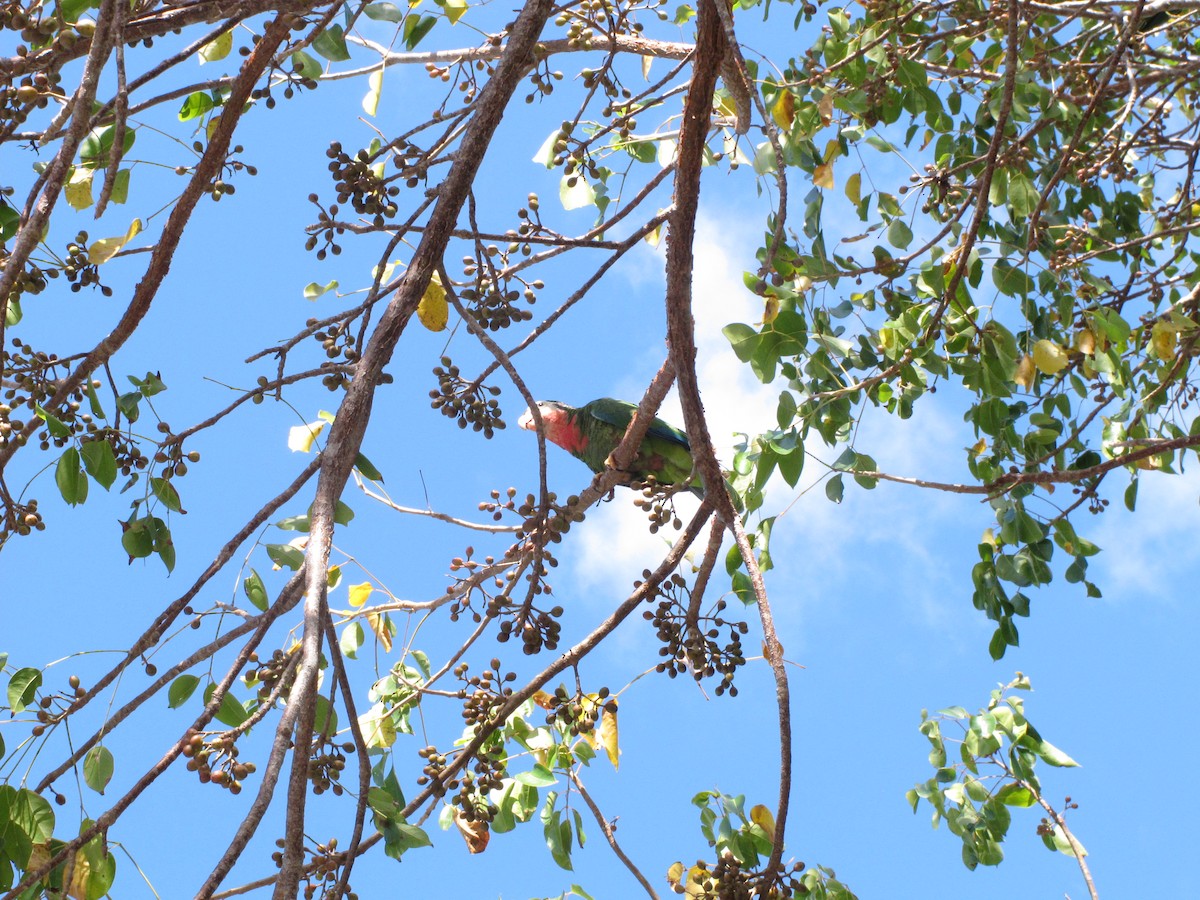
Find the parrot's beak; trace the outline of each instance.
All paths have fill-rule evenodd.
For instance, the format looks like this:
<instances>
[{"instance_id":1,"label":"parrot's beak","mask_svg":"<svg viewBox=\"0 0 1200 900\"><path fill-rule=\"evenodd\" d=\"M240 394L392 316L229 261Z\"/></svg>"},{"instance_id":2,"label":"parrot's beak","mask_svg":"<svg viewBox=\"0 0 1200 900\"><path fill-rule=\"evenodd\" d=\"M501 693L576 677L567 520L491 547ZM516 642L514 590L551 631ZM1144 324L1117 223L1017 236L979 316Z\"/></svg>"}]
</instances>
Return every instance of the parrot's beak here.
<instances>
[{"instance_id":1,"label":"parrot's beak","mask_svg":"<svg viewBox=\"0 0 1200 900\"><path fill-rule=\"evenodd\" d=\"M527 410L520 418L517 423L520 428L533 431L537 429L531 412Z\"/></svg>"}]
</instances>

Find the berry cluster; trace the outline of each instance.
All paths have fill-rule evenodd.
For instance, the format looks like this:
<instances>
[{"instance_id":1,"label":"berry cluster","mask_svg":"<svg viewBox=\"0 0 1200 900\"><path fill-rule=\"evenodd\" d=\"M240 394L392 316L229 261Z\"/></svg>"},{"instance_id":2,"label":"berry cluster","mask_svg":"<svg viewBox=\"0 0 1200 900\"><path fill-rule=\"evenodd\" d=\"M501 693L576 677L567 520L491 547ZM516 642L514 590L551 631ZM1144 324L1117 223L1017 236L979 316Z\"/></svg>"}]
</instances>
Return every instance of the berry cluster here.
<instances>
[{"instance_id":1,"label":"berry cluster","mask_svg":"<svg viewBox=\"0 0 1200 900\"><path fill-rule=\"evenodd\" d=\"M57 278L59 274L58 268L43 269L33 262L27 262L26 267L16 275L9 297L10 309L15 309L13 303L19 303L20 297L25 294L36 295L40 293L46 288L49 278ZM7 269L9 265L9 254L4 247L0 245L0 269ZM11 188L4 189L4 193L11 193ZM5 90L0 86L0 91Z\"/></svg>"},{"instance_id":2,"label":"berry cluster","mask_svg":"<svg viewBox=\"0 0 1200 900\"><path fill-rule=\"evenodd\" d=\"M309 201L318 207L318 220L316 226L310 226L310 234L305 243L305 249L309 251L316 251L316 257L318 261L324 261L331 252L335 257L341 253L342 248L333 238L345 234L345 227L336 220L339 210L338 204L331 204L327 210L321 205L317 194L313 193L308 195ZM323 242L319 249L318 242Z\"/></svg>"},{"instance_id":3,"label":"berry cluster","mask_svg":"<svg viewBox=\"0 0 1200 900\"><path fill-rule=\"evenodd\" d=\"M62 266L62 270L71 286L71 291L77 293L87 286L99 287L103 296L111 297L113 293L112 288L100 282L98 265L91 263L87 243L89 237L87 231L80 231L72 242L67 244L67 257Z\"/></svg>"},{"instance_id":4,"label":"berry cluster","mask_svg":"<svg viewBox=\"0 0 1200 900\"><path fill-rule=\"evenodd\" d=\"M469 545L464 552L464 556L451 559L450 568L459 585L472 577L481 565L490 567L496 563L495 557L488 555L481 561L472 559L474 548ZM481 584L473 584L470 590L458 592L453 584L448 590L448 593L458 593L450 607L450 621L457 621L465 612L470 611L472 620L477 624L482 621L482 614L473 608L471 600L476 590L481 591L486 598L486 591ZM496 590L503 590L508 582L505 577L497 576L493 583ZM465 571L466 575L456 574Z\"/></svg>"},{"instance_id":5,"label":"berry cluster","mask_svg":"<svg viewBox=\"0 0 1200 900\"><path fill-rule=\"evenodd\" d=\"M23 8L20 3L11 2L0 5L0 31L19 31L23 44L18 45L9 61L9 84L0 85L0 135L7 135L23 124L33 110L46 108L54 96L62 96L61 79L53 64L59 53L69 54L78 42L86 25L70 25L60 22L61 14ZM39 47L36 57L31 57L28 45Z\"/></svg>"},{"instance_id":6,"label":"berry cluster","mask_svg":"<svg viewBox=\"0 0 1200 900\"><path fill-rule=\"evenodd\" d=\"M329 791L335 796L342 796L344 789L340 782L340 777L346 766L346 755L354 753L356 748L352 741L336 745L331 739L319 738L313 742L313 752L310 757L308 767L308 777L313 785L313 793L319 795Z\"/></svg>"},{"instance_id":7,"label":"berry cluster","mask_svg":"<svg viewBox=\"0 0 1200 900\"><path fill-rule=\"evenodd\" d=\"M536 291L545 287L542 281L525 282L511 273L509 263L513 254L528 255L531 251L531 245L518 239L532 235L534 226L526 221L522 226L523 232L509 232L516 240L504 248L491 244L481 248L478 257L463 257L463 272L465 277L473 280L473 284L462 290L460 295L468 307L468 311L481 327L491 331L499 331L513 324L532 320L533 312L518 305L522 300L531 305L536 302ZM514 278L521 287L514 287Z\"/></svg>"},{"instance_id":8,"label":"berry cluster","mask_svg":"<svg viewBox=\"0 0 1200 900\"><path fill-rule=\"evenodd\" d=\"M666 659L656 665L656 672L666 672L671 678L688 669L696 681L720 675L721 680L714 689L718 695L728 692L732 698L738 693L733 683L736 670L746 663L740 638L750 630L744 621L731 621L719 616L727 606L724 600L717 601L711 615L700 615L699 610L692 610L692 596L684 578L675 572L649 600L659 599L654 611L646 610L642 616L655 626L658 639L664 643L658 654ZM723 628L728 628L728 640L723 648L718 642ZM649 578L650 572L645 570L642 578Z\"/></svg>"},{"instance_id":9,"label":"berry cluster","mask_svg":"<svg viewBox=\"0 0 1200 900\"><path fill-rule=\"evenodd\" d=\"M800 877L805 867L804 862L796 862L787 870L775 876L772 884L764 884L763 873L748 870L730 853L724 853L713 866L701 860L691 869L685 894L698 900L750 900L755 897L771 900L787 900L808 895L809 890Z\"/></svg>"},{"instance_id":10,"label":"berry cluster","mask_svg":"<svg viewBox=\"0 0 1200 900\"><path fill-rule=\"evenodd\" d=\"M319 890L325 896L335 896L329 892L335 888L340 878L345 859L345 854L338 850L338 839L332 836L325 844L317 843L312 847L306 849L309 858L302 870L303 886L301 896L306 900L314 900ZM282 849L285 845L284 839L277 839L275 843L278 850L272 853L272 859L277 867L281 867L283 859ZM347 887L346 892L336 894L337 900L358 900L359 895Z\"/></svg>"},{"instance_id":11,"label":"berry cluster","mask_svg":"<svg viewBox=\"0 0 1200 900\"><path fill-rule=\"evenodd\" d=\"M44 734L47 729L66 717L74 701L85 694L79 676L71 675L68 680L70 691L64 691L51 694L45 694L38 698L36 716L37 723L31 730L32 737L39 737Z\"/></svg>"},{"instance_id":12,"label":"berry cluster","mask_svg":"<svg viewBox=\"0 0 1200 900\"><path fill-rule=\"evenodd\" d=\"M219 734L207 740L203 734L189 729L185 735L181 753L188 760L186 767L188 771L196 772L201 783L212 783L229 790L231 794L239 794L243 787L243 780L257 769L253 762L242 762L237 759L239 753L235 736L231 733Z\"/></svg>"},{"instance_id":13,"label":"berry cluster","mask_svg":"<svg viewBox=\"0 0 1200 900\"><path fill-rule=\"evenodd\" d=\"M557 724L565 729L573 737L592 732L604 712L615 714L617 709L616 700L610 696L610 689L602 686L598 691L595 698L583 695L578 689L572 696L564 686L560 685L545 703L547 709L546 722L550 725Z\"/></svg>"},{"instance_id":14,"label":"berry cluster","mask_svg":"<svg viewBox=\"0 0 1200 900\"><path fill-rule=\"evenodd\" d=\"M375 227L382 228L386 219L392 219L399 209L394 198L400 193L400 187L389 184L390 179L384 179L377 170L383 170L378 154L371 155L367 150L359 150L353 157L345 152L340 142L333 142L325 153L330 160L328 168L334 178L338 204L350 203L354 210L361 215L371 216Z\"/></svg>"},{"instance_id":15,"label":"berry cluster","mask_svg":"<svg viewBox=\"0 0 1200 900\"><path fill-rule=\"evenodd\" d=\"M496 723L498 712L512 694L512 688L504 685L516 680L515 671L501 675L501 661L495 658L491 662L491 667L478 675L467 676L468 667L466 663L459 664L454 671L456 676L465 682L466 687L459 689L458 696L465 701L462 716L466 724L477 731L488 728Z\"/></svg>"},{"instance_id":16,"label":"berry cluster","mask_svg":"<svg viewBox=\"0 0 1200 900\"><path fill-rule=\"evenodd\" d=\"M284 99L291 100L300 91L305 89L315 90L319 84L314 80L302 74L298 62L290 72L274 71L283 76L284 89L283 94ZM251 92L251 99L255 101L262 101L267 109L273 109L277 103L272 92L273 88L278 87L279 82L272 78L267 80L263 88L257 88ZM247 47L241 47L238 52L245 57L251 50Z\"/></svg>"},{"instance_id":17,"label":"berry cluster","mask_svg":"<svg viewBox=\"0 0 1200 900\"><path fill-rule=\"evenodd\" d=\"M490 439L496 430L506 428L498 401L494 398L500 394L500 388L467 381L462 378L459 367L455 366L449 356L442 356L441 365L434 368L433 373L438 381L438 388L429 392L432 408L440 410L442 414L457 421L460 428L472 427L474 431L483 433L484 437Z\"/></svg>"},{"instance_id":18,"label":"berry cluster","mask_svg":"<svg viewBox=\"0 0 1200 900\"><path fill-rule=\"evenodd\" d=\"M661 485L653 478L645 482L635 484L630 486L641 490L642 496L634 500L635 505L646 513L650 521L649 528L650 533L654 534L668 525L677 531L681 529L683 524L677 513L674 503L674 495L687 487L676 485Z\"/></svg>"},{"instance_id":19,"label":"berry cluster","mask_svg":"<svg viewBox=\"0 0 1200 900\"><path fill-rule=\"evenodd\" d=\"M258 668L249 670L246 674L247 683L258 681L257 697L260 702L267 702L281 679L286 677L289 682L293 674L295 660L294 656L276 648L267 661L261 662L257 654L251 654L250 662L257 664ZM286 696L288 682L285 682L280 693Z\"/></svg>"}]
</instances>

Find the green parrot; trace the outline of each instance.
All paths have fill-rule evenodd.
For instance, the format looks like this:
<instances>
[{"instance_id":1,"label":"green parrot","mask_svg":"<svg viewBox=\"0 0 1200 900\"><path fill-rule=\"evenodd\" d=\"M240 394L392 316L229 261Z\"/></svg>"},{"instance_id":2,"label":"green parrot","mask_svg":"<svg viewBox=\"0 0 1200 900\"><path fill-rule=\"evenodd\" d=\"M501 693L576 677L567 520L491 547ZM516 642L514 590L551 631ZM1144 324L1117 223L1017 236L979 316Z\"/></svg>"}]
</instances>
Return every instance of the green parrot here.
<instances>
[{"instance_id":1,"label":"green parrot","mask_svg":"<svg viewBox=\"0 0 1200 900\"><path fill-rule=\"evenodd\" d=\"M537 405L543 421L547 439L566 450L598 474L604 470L606 461L619 444L637 408L635 404L610 398L600 398L577 408L555 401L539 401ZM635 480L646 481L653 477L659 484L672 485L684 482L693 474L693 461L686 433L655 417L628 472ZM531 412L526 412L517 423L522 429L535 430L536 426ZM690 490L700 497L704 497L704 487L697 474Z\"/></svg>"}]
</instances>

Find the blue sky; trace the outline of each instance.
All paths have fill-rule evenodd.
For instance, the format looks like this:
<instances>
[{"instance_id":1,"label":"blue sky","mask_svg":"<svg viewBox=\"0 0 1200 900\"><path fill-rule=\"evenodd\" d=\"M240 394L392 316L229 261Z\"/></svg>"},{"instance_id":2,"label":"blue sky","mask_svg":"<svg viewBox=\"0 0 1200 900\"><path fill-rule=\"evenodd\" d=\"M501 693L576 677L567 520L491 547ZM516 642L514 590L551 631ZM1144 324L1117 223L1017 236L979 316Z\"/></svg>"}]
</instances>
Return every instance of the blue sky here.
<instances>
[{"instance_id":1,"label":"blue sky","mask_svg":"<svg viewBox=\"0 0 1200 900\"><path fill-rule=\"evenodd\" d=\"M778 484L766 511L781 511L768 583L792 675L796 770L787 855L832 867L863 898L969 894L981 898L1085 896L1074 861L1044 849L1034 833L1039 815L1017 814L1000 868L965 871L957 839L908 810L903 791L929 776L919 711L957 704L975 709L1018 669L1034 680L1026 713L1046 737L1082 763L1079 769L1042 771L1046 795L1056 805L1068 793L1081 806L1070 817L1103 895L1185 897L1200 890L1186 851L1195 832L1185 802L1174 802L1175 762L1200 735L1189 709L1198 618L1191 592L1195 570L1196 476L1144 478L1136 516L1115 508L1078 529L1105 549L1091 569L1105 596L1097 601L1061 581L1032 595L1034 615L1021 623L1021 645L995 664L986 655L991 626L971 606L970 568L991 512L976 500L883 483L871 493L850 486L840 507L809 487L822 466L810 459L800 492ZM248 388L270 364L243 365L242 359L336 308L334 299L303 300L304 284L339 279L344 290L366 285L382 241L346 239L343 256L320 264L303 251L302 227L315 219L307 193L329 196L324 151L331 135L351 146L370 140L359 103L365 84L341 82L247 117L240 141L260 175L236 178L237 194L203 207L150 317L113 366L118 377L158 368L170 390L154 399L157 412L179 429L225 405L234 396L221 383ZM335 405L339 395L301 386L282 403L247 407L191 444L204 458L179 485L189 515L171 521L180 559L169 579L156 560L127 566L117 541L128 498L94 492L85 506L69 511L54 496L52 471L29 470L50 529L11 543L0 556L0 639L15 665L36 665L86 650L119 649L191 581L228 534L308 460L286 449L287 429ZM618 838L663 896L668 865L707 856L690 796L714 788L773 806L776 789L774 706L766 665L753 660L739 677L739 698L709 698L686 679L640 678L621 695L621 767L594 762L586 783L608 817L620 816ZM514 427L520 400L504 385L510 427L488 443L428 408L431 374L447 338L413 327L400 346L364 446L396 502L473 518L490 489L536 484L536 442ZM758 384L729 351L719 329L732 321L755 322L762 311L741 285L769 207L745 169L707 172L697 250L696 298L701 386L717 446L728 460L736 433L773 425L776 390ZM636 399L662 359L662 253L647 246L630 255L573 313L516 361L536 395L580 403L607 394ZM377 851L358 864L353 884L361 897L549 897L579 882L597 899L635 896L636 888L588 819L588 845L569 874L552 864L537 823L494 838L487 853L469 857L459 836L428 823L436 849L412 852L400 867ZM201 786L179 769L155 786L109 836L127 847L161 898L186 896L215 860L257 784L239 797ZM629 493L620 492L571 533L552 583L565 607L564 646L594 627L665 550L662 537L645 534ZM335 542L404 599L430 599L444 590L447 562L467 544L498 555L508 543L387 511L350 490L345 498L359 515ZM568 107L565 87L545 106L515 105L477 189L484 227L508 228L530 189L541 193L544 214L569 231L585 230L592 213L556 211L557 177L529 161ZM964 448L974 442L952 391L939 391L906 423L873 412L863 423L859 447L895 474L965 482ZM18 334L34 343L82 347L112 326L145 257L135 256L103 267L117 294L51 292L28 302ZM163 697L111 743L118 768L106 799L83 789L86 815L95 815L165 749L196 708L167 713ZM657 646L649 624L632 619L583 666L583 677L619 690L655 663ZM101 237L158 208L174 174L139 165L129 203L96 226L87 214L63 217L62 240L80 226ZM388 69L377 125L386 132L432 104L423 69ZM578 260L553 267L537 311L549 311L591 270ZM588 484L585 467L552 447L550 478L563 495ZM461 629L441 619L423 625L420 644L436 661L461 640ZM97 653L63 662L46 677L51 685L78 671L87 684L116 657ZM319 839L347 832L350 808L322 801L310 834ZM747 44L794 52L785 29L766 30L749 14L742 25ZM187 154L143 129L134 155L181 162ZM466 373L488 362L460 328L449 350ZM239 597L235 566L219 575L197 608ZM430 738L443 747L457 731L454 709L429 710ZM269 822L257 857L235 871L227 886L268 873ZM116 897L153 896L122 858ZM415 776L421 734L396 748L397 768ZM466 45L472 37L439 24L429 46ZM5 150L5 181L34 159ZM124 700L146 681L131 671L116 694ZM486 640L471 659L477 671L496 650ZM58 814L66 829L79 808L73 798ZM270 566L260 548L248 561L265 575ZM187 634L165 648L160 663L173 659ZM270 529L263 540L280 543L294 536ZM510 662L526 675L544 660ZM366 580L348 565L346 582ZM272 595L284 579L267 576Z\"/></svg>"}]
</instances>

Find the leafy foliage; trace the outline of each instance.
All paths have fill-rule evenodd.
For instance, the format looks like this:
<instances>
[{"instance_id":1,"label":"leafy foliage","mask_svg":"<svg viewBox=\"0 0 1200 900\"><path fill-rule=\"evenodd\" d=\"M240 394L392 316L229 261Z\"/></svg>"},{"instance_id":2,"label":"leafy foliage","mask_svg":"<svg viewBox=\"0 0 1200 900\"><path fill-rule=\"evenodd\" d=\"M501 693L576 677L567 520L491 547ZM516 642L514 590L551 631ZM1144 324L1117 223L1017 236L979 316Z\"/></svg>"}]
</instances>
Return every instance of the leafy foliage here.
<instances>
[{"instance_id":1,"label":"leafy foliage","mask_svg":"<svg viewBox=\"0 0 1200 900\"><path fill-rule=\"evenodd\" d=\"M47 530L46 507L115 508L101 542L130 561L154 557L186 584L93 686L0 656L16 753L0 741L0 888L17 896L103 897L114 886L115 864L100 817L57 822L67 775L99 796L121 784L114 817L171 766L236 796L246 784L288 785L286 834L275 857L279 895L349 896L354 859L378 842L393 859L429 846L427 815L483 853L491 836L539 822L551 861L570 871L589 815L615 850L618 844L582 779L597 756L619 765L618 688L584 688L583 660L644 602L662 650L643 670L690 677L734 698L750 625L724 596L704 601L726 531L735 539L723 557L731 595L758 614L784 748L791 747L787 673L761 574L774 568L770 498L821 481L832 503L886 480L984 497L991 508L969 576L974 606L996 625L987 650L995 660L1017 643L1036 588L1060 577L1096 598L1083 514L1100 514L1117 492L1133 510L1140 477L1177 472L1200 441L1191 368L1200 333L1194 16L1131 19L1128 6L879 0L844 8L762 6L772 28L791 15L803 51L776 66L744 59L738 41L756 4L630 2L524 3L516 17L462 0L236 5L14 0L0 7L0 28L20 46L0 63L0 150L33 147L0 188L0 546ZM536 402L513 359L537 344L627 253L667 233L667 362L635 421L650 422L674 377L706 503L686 526L671 494L647 484L637 505L675 540L611 613L594 623L554 599L555 551L598 500L628 479L615 448L590 488L562 499L548 488L543 457L537 484L493 490L478 506L487 523L397 503L383 492L384 471L361 454L378 393L407 391L484 440L503 430L513 409ZM192 245L200 204L231 203L258 170L234 136L278 106L353 79L371 127L329 136L324 183L306 186L313 222L292 228L325 276L281 272L305 307L290 336L255 352L229 404L180 430L167 423L174 347L153 346L155 372L132 352L177 254ZM739 445L722 491L694 376L690 245L702 168L738 173L775 204L745 287L761 300L762 318L725 327L732 353L778 393L775 416ZM1095 896L1078 843L1042 796L1034 764L1074 765L1024 719L1017 678L974 717L957 707L922 721L935 776L909 793L961 838L967 867L998 864L1013 807L1044 805L1043 841L1075 856ZM230 502L183 486L205 431L246 439L232 424L246 405L309 403L308 387L336 397L337 412L296 418L287 446L311 457L199 565L183 566L176 540L189 507ZM691 897L854 897L829 869L784 859L792 763L784 752L775 808L711 790L694 798L714 861L668 869L671 888ZM914 420L940 390L974 433L957 472L942 482L884 470L858 429L867 414ZM362 561L332 540L370 529L342 497L351 477L380 508L470 530L483 549ZM552 109L535 162L557 181L557 206L522 188L519 209L484 208L500 121L517 98ZM165 689L164 707L193 717L165 737L131 788L114 732ZM116 325L84 337L45 328L54 296L125 304ZM351 842L306 840L305 798L353 798ZM395 66L424 64L428 89L389 108ZM411 560L450 576L434 600L410 600ZM394 384L389 362L429 354L431 384ZM197 893L212 894L248 845L233 841ZM130 696L119 691L125 671L140 664L151 684ZM233 595L214 593L213 578L240 556ZM707 521L714 535L690 572L682 563ZM960 761L949 765L943 726L962 725ZM255 730L273 743L259 763L242 757ZM513 659L549 652L539 674L519 676ZM559 116L560 88L576 84L571 109ZM255 805L241 823L253 835L263 811ZM341 257L352 240L374 263ZM78 229L85 210L103 237Z\"/></svg>"}]
</instances>

